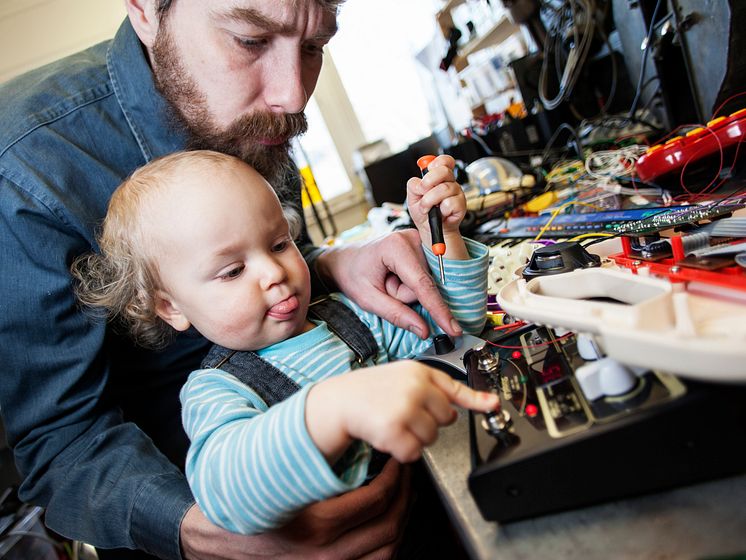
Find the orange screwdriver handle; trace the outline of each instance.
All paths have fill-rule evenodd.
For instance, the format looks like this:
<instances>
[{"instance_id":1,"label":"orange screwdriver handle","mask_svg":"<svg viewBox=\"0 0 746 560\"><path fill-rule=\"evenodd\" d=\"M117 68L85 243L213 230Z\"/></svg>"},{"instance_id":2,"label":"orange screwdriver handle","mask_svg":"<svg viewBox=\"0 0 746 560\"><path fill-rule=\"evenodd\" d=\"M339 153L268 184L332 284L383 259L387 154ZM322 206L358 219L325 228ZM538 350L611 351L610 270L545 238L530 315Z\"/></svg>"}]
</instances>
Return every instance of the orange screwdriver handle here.
<instances>
[{"instance_id":1,"label":"orange screwdriver handle","mask_svg":"<svg viewBox=\"0 0 746 560\"><path fill-rule=\"evenodd\" d=\"M439 206L433 206L428 213L428 218L431 235L432 245L432 250L435 255L440 256L445 255L446 247L444 240L442 224L442 216ZM427 173L429 164L437 157L433 155L426 155L421 157L417 160L417 164L421 171L422 177Z\"/></svg>"}]
</instances>

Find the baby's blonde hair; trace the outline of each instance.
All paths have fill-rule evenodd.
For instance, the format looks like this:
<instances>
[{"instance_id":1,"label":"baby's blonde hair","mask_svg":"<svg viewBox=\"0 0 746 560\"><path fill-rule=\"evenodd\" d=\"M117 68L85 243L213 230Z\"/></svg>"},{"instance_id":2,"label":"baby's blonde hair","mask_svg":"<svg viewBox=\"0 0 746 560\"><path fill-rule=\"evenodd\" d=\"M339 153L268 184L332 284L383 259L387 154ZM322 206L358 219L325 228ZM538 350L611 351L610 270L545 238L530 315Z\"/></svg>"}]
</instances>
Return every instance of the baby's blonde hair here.
<instances>
[{"instance_id":1,"label":"baby's blonde hair","mask_svg":"<svg viewBox=\"0 0 746 560\"><path fill-rule=\"evenodd\" d=\"M170 342L175 334L175 330L156 314L156 291L162 287L159 277L156 255L151 254L152 245L147 239L144 220L148 215L147 208L164 189L176 187L175 182L185 173L203 171L205 166L245 165L239 158L208 150L178 152L153 160L137 170L116 189L110 200L107 212L98 236L99 252L86 253L76 258L70 269L75 281L75 293L81 305L95 316L117 322L141 347L162 348ZM283 211L290 227L291 236L295 239L301 231L302 223L299 214L292 208L284 207Z\"/></svg>"}]
</instances>

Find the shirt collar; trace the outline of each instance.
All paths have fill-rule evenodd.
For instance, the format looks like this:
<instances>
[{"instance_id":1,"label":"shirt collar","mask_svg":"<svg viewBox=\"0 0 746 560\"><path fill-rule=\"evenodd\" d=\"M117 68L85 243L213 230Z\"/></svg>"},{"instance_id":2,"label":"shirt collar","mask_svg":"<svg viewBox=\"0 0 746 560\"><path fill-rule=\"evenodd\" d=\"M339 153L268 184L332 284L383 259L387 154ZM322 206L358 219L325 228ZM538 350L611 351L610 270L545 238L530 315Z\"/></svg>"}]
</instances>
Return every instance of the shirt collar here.
<instances>
[{"instance_id":1,"label":"shirt collar","mask_svg":"<svg viewBox=\"0 0 746 560\"><path fill-rule=\"evenodd\" d=\"M114 38L107 53L107 66L117 100L146 161L183 149L186 145L187 133L183 130L177 130L169 120L169 106L165 99L156 90L151 69L143 46L131 25L129 19L125 19Z\"/></svg>"}]
</instances>

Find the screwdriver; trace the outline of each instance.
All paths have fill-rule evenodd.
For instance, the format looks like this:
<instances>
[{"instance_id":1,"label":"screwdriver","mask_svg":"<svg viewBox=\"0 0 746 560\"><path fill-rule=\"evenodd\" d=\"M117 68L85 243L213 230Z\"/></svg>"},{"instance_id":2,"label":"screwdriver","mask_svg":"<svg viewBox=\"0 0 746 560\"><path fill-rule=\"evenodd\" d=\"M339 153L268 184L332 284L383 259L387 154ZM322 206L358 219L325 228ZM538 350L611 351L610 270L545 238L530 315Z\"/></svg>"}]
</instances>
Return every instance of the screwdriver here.
<instances>
[{"instance_id":1,"label":"screwdriver","mask_svg":"<svg viewBox=\"0 0 746 560\"><path fill-rule=\"evenodd\" d=\"M445 285L445 279L443 257L446 251L446 247L443 234L442 215L439 206L435 205L428 211L428 218L431 236L432 251L438 258L441 281ZM433 155L426 155L421 157L417 160L417 164L421 171L422 178L428 171L428 165L437 157Z\"/></svg>"}]
</instances>

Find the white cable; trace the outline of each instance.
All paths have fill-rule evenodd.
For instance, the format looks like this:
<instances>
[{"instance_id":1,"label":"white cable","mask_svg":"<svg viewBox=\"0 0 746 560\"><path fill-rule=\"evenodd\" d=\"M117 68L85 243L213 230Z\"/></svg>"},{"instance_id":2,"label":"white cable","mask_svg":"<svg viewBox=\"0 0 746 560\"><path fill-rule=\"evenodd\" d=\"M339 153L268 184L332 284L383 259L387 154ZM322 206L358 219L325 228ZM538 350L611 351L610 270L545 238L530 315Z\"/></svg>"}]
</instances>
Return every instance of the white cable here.
<instances>
[{"instance_id":1,"label":"white cable","mask_svg":"<svg viewBox=\"0 0 746 560\"><path fill-rule=\"evenodd\" d=\"M634 170L634 164L641 155L644 154L648 147L643 145L633 145L614 150L605 150L594 152L587 157L585 163L585 168L588 175L595 178L622 177L631 175Z\"/></svg>"}]
</instances>

